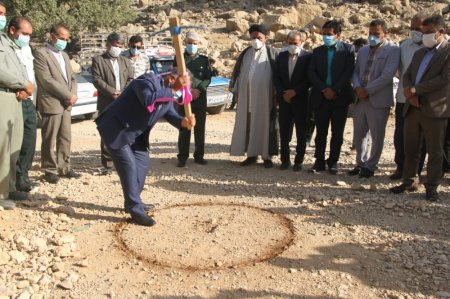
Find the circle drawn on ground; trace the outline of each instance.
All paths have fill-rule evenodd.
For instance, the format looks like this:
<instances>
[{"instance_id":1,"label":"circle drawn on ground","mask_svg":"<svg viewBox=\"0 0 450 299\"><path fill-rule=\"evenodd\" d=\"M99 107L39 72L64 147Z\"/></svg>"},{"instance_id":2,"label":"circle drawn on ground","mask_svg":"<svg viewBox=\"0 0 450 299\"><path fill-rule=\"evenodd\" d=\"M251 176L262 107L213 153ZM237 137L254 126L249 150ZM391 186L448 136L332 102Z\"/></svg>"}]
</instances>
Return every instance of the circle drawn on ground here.
<instances>
[{"instance_id":1,"label":"circle drawn on ground","mask_svg":"<svg viewBox=\"0 0 450 299\"><path fill-rule=\"evenodd\" d=\"M116 228L116 236L121 246L124 251L140 260L164 267L189 270L202 270L223 269L250 265L276 257L292 245L294 238L294 230L291 220L282 215L266 210L250 206L238 204L221 204L196 203L192 204L175 205L155 210L153 216L157 224L150 228L121 222Z\"/></svg>"}]
</instances>

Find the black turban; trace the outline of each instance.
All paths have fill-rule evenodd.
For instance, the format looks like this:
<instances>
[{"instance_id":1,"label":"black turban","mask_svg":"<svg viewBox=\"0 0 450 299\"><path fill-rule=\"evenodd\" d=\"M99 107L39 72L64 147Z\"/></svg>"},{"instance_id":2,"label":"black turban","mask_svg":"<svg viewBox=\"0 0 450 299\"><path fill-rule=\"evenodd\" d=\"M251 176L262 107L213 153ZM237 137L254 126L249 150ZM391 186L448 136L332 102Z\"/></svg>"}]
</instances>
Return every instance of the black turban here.
<instances>
[{"instance_id":1,"label":"black turban","mask_svg":"<svg viewBox=\"0 0 450 299\"><path fill-rule=\"evenodd\" d=\"M265 35L267 35L268 31L265 25L261 24L254 24L250 26L249 30L249 34L251 34L253 32L259 32Z\"/></svg>"}]
</instances>

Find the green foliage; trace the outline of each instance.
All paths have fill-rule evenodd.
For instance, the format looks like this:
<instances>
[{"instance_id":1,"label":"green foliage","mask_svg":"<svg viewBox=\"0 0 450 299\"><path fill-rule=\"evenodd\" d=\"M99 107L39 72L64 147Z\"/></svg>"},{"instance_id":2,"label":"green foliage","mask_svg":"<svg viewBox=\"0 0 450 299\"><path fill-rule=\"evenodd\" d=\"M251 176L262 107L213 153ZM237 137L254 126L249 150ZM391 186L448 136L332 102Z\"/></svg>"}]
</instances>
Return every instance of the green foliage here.
<instances>
[{"instance_id":1,"label":"green foliage","mask_svg":"<svg viewBox=\"0 0 450 299\"><path fill-rule=\"evenodd\" d=\"M33 25L34 32L34 36L42 38L52 25L58 23L62 22L75 34L84 31L94 31L98 28L103 28L112 29L125 24L135 19L136 15L130 6L129 0L75 0L71 1L65 0L12 0L6 1L8 8L8 16L21 15L30 19Z\"/></svg>"}]
</instances>

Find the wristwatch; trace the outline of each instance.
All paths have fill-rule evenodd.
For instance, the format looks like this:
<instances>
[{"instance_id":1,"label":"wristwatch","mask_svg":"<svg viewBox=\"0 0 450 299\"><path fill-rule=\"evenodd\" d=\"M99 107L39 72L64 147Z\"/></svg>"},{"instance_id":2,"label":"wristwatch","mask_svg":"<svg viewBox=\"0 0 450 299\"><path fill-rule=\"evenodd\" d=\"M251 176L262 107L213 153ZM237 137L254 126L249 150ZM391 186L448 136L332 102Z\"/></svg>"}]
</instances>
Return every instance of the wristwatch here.
<instances>
[{"instance_id":1,"label":"wristwatch","mask_svg":"<svg viewBox=\"0 0 450 299\"><path fill-rule=\"evenodd\" d=\"M412 94L416 94L416 88L415 87L411 87L411 92Z\"/></svg>"}]
</instances>

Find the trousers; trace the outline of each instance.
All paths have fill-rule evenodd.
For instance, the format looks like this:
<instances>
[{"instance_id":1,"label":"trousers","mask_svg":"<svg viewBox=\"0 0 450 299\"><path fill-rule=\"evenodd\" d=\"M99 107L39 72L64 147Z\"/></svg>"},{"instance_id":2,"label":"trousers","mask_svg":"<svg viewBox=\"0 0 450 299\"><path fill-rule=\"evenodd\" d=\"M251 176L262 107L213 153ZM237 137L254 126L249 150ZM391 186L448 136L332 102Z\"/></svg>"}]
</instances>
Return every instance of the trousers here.
<instances>
[{"instance_id":1,"label":"trousers","mask_svg":"<svg viewBox=\"0 0 450 299\"><path fill-rule=\"evenodd\" d=\"M19 182L28 183L29 181L28 173L32 166L32 164L35 153L37 129L37 122L36 109L31 99L22 102L23 121L24 127L22 144L16 166L16 182L19 183Z\"/></svg>"}]
</instances>

